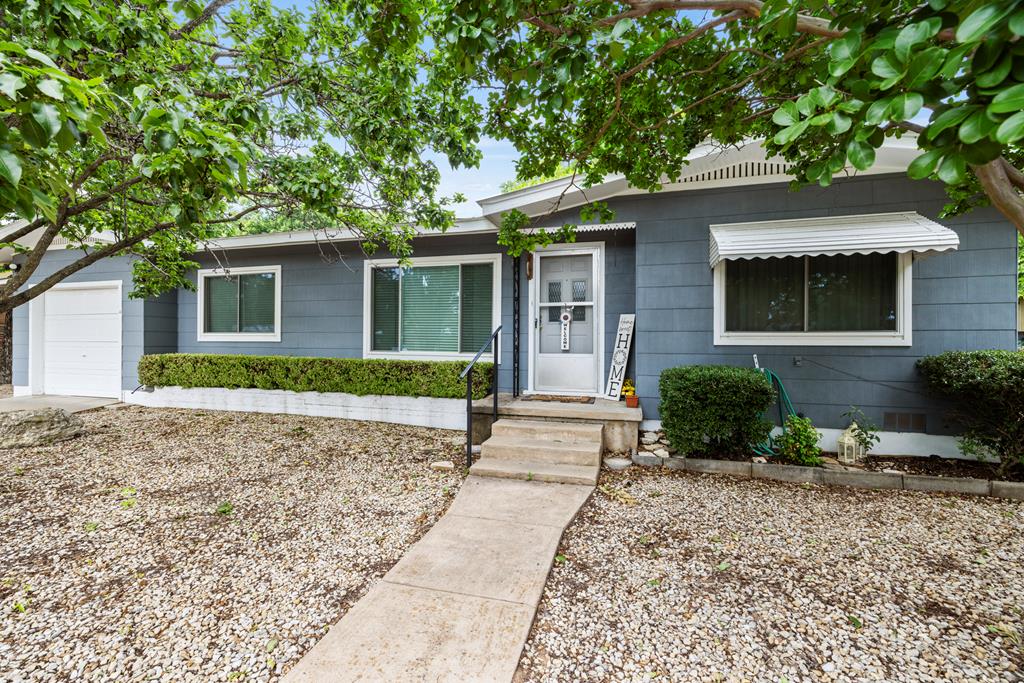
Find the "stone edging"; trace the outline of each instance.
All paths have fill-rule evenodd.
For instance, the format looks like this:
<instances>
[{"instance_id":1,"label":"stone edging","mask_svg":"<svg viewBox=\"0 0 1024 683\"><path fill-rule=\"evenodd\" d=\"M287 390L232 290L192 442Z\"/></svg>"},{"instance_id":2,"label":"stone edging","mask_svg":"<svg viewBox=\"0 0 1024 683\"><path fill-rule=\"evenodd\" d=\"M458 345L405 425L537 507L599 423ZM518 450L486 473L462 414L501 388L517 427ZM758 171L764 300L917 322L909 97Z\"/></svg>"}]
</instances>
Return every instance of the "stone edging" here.
<instances>
[{"instance_id":1,"label":"stone edging","mask_svg":"<svg viewBox=\"0 0 1024 683\"><path fill-rule=\"evenodd\" d=\"M954 493L1024 500L1024 483L995 481L970 478L962 478L866 471L851 471L829 470L820 468L766 463L675 457L664 458L641 452L633 455L632 459L635 464L648 467L663 466L673 469L702 473L724 474L744 478L755 478L797 483L806 483L847 486L872 489L888 489Z\"/></svg>"}]
</instances>

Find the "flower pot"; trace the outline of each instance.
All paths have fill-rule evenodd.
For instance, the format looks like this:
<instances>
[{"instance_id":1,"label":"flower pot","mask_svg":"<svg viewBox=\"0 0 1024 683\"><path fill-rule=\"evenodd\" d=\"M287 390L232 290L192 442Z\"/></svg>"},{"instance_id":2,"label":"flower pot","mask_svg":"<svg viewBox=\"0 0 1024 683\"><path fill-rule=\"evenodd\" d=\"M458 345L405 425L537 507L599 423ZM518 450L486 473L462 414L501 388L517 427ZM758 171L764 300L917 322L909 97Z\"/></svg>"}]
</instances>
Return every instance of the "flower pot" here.
<instances>
[{"instance_id":1,"label":"flower pot","mask_svg":"<svg viewBox=\"0 0 1024 683\"><path fill-rule=\"evenodd\" d=\"M639 406L639 397L635 395L630 395L625 397L626 406L630 408L635 408Z\"/></svg>"}]
</instances>

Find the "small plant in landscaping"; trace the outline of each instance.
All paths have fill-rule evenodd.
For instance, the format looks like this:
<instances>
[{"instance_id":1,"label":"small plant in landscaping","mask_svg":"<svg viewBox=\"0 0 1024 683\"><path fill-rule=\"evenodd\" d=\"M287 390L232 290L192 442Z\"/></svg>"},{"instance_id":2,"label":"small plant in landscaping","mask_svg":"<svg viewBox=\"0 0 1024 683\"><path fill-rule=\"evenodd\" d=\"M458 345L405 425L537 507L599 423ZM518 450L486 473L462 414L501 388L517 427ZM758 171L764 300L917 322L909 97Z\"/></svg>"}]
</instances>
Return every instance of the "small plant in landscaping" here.
<instances>
[{"instance_id":1,"label":"small plant in landscaping","mask_svg":"<svg viewBox=\"0 0 1024 683\"><path fill-rule=\"evenodd\" d=\"M817 445L821 435L814 429L811 419L792 415L787 418L784 433L776 439L780 459L794 465L811 466L817 466L821 464L821 448Z\"/></svg>"},{"instance_id":2,"label":"small plant in landscaping","mask_svg":"<svg viewBox=\"0 0 1024 683\"><path fill-rule=\"evenodd\" d=\"M857 407L851 406L850 410L843 413L843 416L848 418L851 422L851 426L855 426L852 435L859 445L864 449L864 453L868 453L880 440L880 436L878 435L879 427Z\"/></svg>"},{"instance_id":3,"label":"small plant in landscaping","mask_svg":"<svg viewBox=\"0 0 1024 683\"><path fill-rule=\"evenodd\" d=\"M87 522L83 524L83 528L85 532L91 533L97 530L100 526L98 522Z\"/></svg>"},{"instance_id":4,"label":"small plant in landscaping","mask_svg":"<svg viewBox=\"0 0 1024 683\"><path fill-rule=\"evenodd\" d=\"M233 504L229 501L223 501L216 509L216 513L223 516L229 516L233 513L234 509Z\"/></svg>"}]
</instances>

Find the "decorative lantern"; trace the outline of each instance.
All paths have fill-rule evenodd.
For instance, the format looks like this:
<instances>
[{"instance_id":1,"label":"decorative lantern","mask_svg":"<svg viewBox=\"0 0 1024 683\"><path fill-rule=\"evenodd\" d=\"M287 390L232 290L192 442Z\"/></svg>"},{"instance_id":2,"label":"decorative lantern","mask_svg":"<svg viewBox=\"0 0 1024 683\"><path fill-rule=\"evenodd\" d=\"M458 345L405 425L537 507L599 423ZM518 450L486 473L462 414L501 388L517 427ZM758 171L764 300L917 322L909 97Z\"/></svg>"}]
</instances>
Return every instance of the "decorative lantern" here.
<instances>
[{"instance_id":1,"label":"decorative lantern","mask_svg":"<svg viewBox=\"0 0 1024 683\"><path fill-rule=\"evenodd\" d=\"M866 456L866 450L862 444L857 439L856 434L860 431L856 423L852 423L839 437L837 442L838 446L838 460L844 464L856 464Z\"/></svg>"}]
</instances>

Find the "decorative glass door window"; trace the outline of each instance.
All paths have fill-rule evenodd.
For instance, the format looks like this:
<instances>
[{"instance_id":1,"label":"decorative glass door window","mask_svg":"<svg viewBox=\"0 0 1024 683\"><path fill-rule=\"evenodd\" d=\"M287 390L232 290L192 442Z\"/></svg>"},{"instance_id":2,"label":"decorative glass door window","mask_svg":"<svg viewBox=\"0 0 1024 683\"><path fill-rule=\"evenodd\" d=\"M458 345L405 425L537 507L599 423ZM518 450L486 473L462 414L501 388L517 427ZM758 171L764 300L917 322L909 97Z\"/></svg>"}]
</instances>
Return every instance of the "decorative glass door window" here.
<instances>
[{"instance_id":1,"label":"decorative glass door window","mask_svg":"<svg viewBox=\"0 0 1024 683\"><path fill-rule=\"evenodd\" d=\"M371 329L370 350L379 352L474 353L488 340L493 330L494 267L492 263L467 263L463 264L418 266L403 269L396 267L373 267L371 277Z\"/></svg>"}]
</instances>

